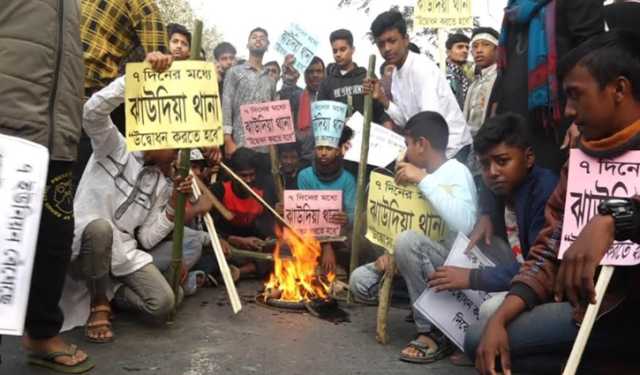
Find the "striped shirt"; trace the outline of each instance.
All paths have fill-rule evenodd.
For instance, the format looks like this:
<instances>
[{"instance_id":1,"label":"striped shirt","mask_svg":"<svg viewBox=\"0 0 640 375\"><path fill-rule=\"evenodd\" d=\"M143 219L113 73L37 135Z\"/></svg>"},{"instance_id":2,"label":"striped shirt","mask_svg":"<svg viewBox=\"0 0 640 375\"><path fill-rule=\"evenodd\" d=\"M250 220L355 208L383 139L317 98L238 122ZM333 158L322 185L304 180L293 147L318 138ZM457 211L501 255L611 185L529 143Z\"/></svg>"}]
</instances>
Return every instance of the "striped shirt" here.
<instances>
[{"instance_id":1,"label":"striped shirt","mask_svg":"<svg viewBox=\"0 0 640 375\"><path fill-rule=\"evenodd\" d=\"M144 48L145 52L159 51L166 52L168 44L167 37L158 6L155 0L81 0L82 16L80 30L84 53L85 69L85 88L102 88L118 76L118 64L139 44Z\"/></svg>"},{"instance_id":2,"label":"striped shirt","mask_svg":"<svg viewBox=\"0 0 640 375\"><path fill-rule=\"evenodd\" d=\"M240 115L240 106L246 104L269 102L275 99L276 91L276 84L274 80L270 78L266 70L263 69L258 71L248 63L235 66L226 72L224 84L224 91L222 100L224 135L230 134L238 147L246 146L245 141L244 132ZM267 152L266 147L261 147L254 150L261 152Z\"/></svg>"}]
</instances>

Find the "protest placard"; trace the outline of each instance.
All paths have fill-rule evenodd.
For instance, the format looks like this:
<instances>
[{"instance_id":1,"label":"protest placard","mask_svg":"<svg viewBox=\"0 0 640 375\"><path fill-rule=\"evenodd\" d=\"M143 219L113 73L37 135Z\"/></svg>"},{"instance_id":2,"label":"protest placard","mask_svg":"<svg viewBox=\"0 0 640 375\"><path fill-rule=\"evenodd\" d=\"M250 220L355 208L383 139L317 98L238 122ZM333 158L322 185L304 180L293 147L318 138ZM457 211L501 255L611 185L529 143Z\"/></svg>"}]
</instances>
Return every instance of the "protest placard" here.
<instances>
[{"instance_id":1,"label":"protest placard","mask_svg":"<svg viewBox=\"0 0 640 375\"><path fill-rule=\"evenodd\" d=\"M201 61L179 61L173 63L170 69L162 73L154 72L148 63L127 63L126 72L125 102L127 147L129 151L161 149L206 147L223 144L222 115L218 89L216 70L213 63Z\"/></svg>"},{"instance_id":2,"label":"protest placard","mask_svg":"<svg viewBox=\"0 0 640 375\"><path fill-rule=\"evenodd\" d=\"M302 76L309 65L319 47L320 43L318 39L306 32L302 27L292 22L276 42L275 47L276 51L284 56L291 54L295 57L294 68L298 70Z\"/></svg>"},{"instance_id":3,"label":"protest placard","mask_svg":"<svg viewBox=\"0 0 640 375\"><path fill-rule=\"evenodd\" d=\"M386 167L396 159L400 153L406 149L404 138L398 134L378 124L371 123L369 146L367 164L379 167ZM364 118L359 112L355 112L347 122L347 124L354 132L354 137L350 142L350 146L343 159L359 163L362 144L363 122Z\"/></svg>"},{"instance_id":4,"label":"protest placard","mask_svg":"<svg viewBox=\"0 0 640 375\"><path fill-rule=\"evenodd\" d=\"M310 232L316 237L331 237L340 235L340 225L329 223L328 220L333 214L342 211L342 191L316 190L285 190L284 195L284 214L286 221L301 233Z\"/></svg>"},{"instance_id":5,"label":"protest placard","mask_svg":"<svg viewBox=\"0 0 640 375\"><path fill-rule=\"evenodd\" d=\"M271 102L252 104L245 104L240 107L241 118L243 125L246 143L250 147L256 147L295 142L295 132L291 112L289 100L280 100Z\"/></svg>"},{"instance_id":6,"label":"protest placard","mask_svg":"<svg viewBox=\"0 0 640 375\"><path fill-rule=\"evenodd\" d=\"M315 146L323 146L338 147L345 121L348 105L334 101L317 101L311 104L312 120L312 124L315 141Z\"/></svg>"},{"instance_id":7,"label":"protest placard","mask_svg":"<svg viewBox=\"0 0 640 375\"><path fill-rule=\"evenodd\" d=\"M387 249L392 254L394 250L394 241L398 234L407 230L415 230L436 241L441 240L446 233L446 225L444 221L437 213L415 185L407 186L400 186L395 183L393 178L378 172L373 172L370 176L369 193L367 201L367 229L366 238L372 242Z\"/></svg>"},{"instance_id":8,"label":"protest placard","mask_svg":"<svg viewBox=\"0 0 640 375\"><path fill-rule=\"evenodd\" d=\"M29 295L33 263L34 261L47 174L49 154L47 149L40 145L17 138L0 134L0 213L0 284L0 335L22 335ZM64 193L59 193L60 199L64 199Z\"/></svg>"},{"instance_id":9,"label":"protest placard","mask_svg":"<svg viewBox=\"0 0 640 375\"><path fill-rule=\"evenodd\" d=\"M414 307L434 324L453 342L462 350L466 331L470 325L479 321L480 304L492 296L484 292L468 290L443 291L436 293L428 287L414 303ZM493 263L476 247L466 251L469 240L464 234L459 233L447 258L444 265L473 269L481 267L494 267Z\"/></svg>"},{"instance_id":10,"label":"protest placard","mask_svg":"<svg viewBox=\"0 0 640 375\"><path fill-rule=\"evenodd\" d=\"M471 0L418 0L416 4L414 15L414 23L416 27L431 28L473 28L473 21L471 4Z\"/></svg>"},{"instance_id":11,"label":"protest placard","mask_svg":"<svg viewBox=\"0 0 640 375\"><path fill-rule=\"evenodd\" d=\"M640 189L640 151L630 151L614 159L600 159L589 157L578 149L571 149L570 155L568 180L564 211L561 241L559 251L560 258L576 239L582 229L597 212L597 208L600 202L609 198L627 198L637 194ZM607 252L601 263L603 265L614 265L627 266L640 264L640 245L629 240L627 241L616 241Z\"/></svg>"}]
</instances>

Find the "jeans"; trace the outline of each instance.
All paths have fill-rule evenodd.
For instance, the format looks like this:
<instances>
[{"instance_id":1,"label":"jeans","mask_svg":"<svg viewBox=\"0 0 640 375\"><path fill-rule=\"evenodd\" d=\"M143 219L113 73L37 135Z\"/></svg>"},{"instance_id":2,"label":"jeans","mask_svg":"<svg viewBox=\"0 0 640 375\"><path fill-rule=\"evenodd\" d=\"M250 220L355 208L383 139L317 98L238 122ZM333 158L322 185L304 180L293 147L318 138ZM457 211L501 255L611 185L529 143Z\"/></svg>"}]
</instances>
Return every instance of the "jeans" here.
<instances>
[{"instance_id":1,"label":"jeans","mask_svg":"<svg viewBox=\"0 0 640 375\"><path fill-rule=\"evenodd\" d=\"M195 230L186 226L184 227L183 248L183 265L188 270L192 268L199 261L206 238L208 236L207 232ZM150 250L149 251L153 258L153 263L160 271L164 272L169 269L173 251L173 241L163 241Z\"/></svg>"},{"instance_id":2,"label":"jeans","mask_svg":"<svg viewBox=\"0 0 640 375\"><path fill-rule=\"evenodd\" d=\"M71 255L71 247L74 229L73 202L74 189L72 181L72 162L52 161L49 163L44 202L41 217L34 262L25 325L26 332L32 339L47 339L58 335L64 320L64 316L58 305L62 292L67 269Z\"/></svg>"},{"instance_id":3,"label":"jeans","mask_svg":"<svg viewBox=\"0 0 640 375\"><path fill-rule=\"evenodd\" d=\"M578 332L579 328L573 318L573 309L568 302L542 304L524 312L511 322L507 328L508 333L512 366L512 370L519 372L532 373L559 373L567 358ZM635 322L638 308L631 314L622 306L600 318L596 323L589 338L587 349L584 354L581 369L586 370L593 365L599 355L615 350L615 355L621 355L639 351L634 343L640 330ZM465 353L473 360L488 318L481 313L481 321L469 327L465 339Z\"/></svg>"}]
</instances>

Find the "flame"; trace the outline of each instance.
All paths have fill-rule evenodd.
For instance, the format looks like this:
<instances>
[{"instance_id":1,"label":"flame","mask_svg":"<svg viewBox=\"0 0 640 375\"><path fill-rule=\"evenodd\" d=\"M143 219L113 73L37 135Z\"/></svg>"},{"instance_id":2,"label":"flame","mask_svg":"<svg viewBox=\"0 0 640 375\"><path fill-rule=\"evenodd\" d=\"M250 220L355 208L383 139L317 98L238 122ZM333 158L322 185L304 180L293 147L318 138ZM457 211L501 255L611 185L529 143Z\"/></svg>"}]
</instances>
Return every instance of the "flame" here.
<instances>
[{"instance_id":1,"label":"flame","mask_svg":"<svg viewBox=\"0 0 640 375\"><path fill-rule=\"evenodd\" d=\"M290 247L292 257L281 257L280 250L280 242L276 247L274 254L274 270L265 286L265 297L272 296L277 299L296 302L320 298L320 299L328 299L330 287L336 277L332 272L326 276L326 282L317 274L318 260L321 254L321 244L309 232L301 238L285 227L281 238Z\"/></svg>"}]
</instances>

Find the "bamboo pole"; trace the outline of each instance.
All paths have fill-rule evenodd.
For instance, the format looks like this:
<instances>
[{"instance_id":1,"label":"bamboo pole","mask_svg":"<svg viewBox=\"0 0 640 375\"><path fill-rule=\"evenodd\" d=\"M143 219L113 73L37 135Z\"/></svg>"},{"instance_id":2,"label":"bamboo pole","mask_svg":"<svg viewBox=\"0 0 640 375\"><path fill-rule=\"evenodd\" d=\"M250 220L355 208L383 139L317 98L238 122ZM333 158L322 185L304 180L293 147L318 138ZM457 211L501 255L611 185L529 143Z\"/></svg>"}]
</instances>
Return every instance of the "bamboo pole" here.
<instances>
[{"instance_id":1,"label":"bamboo pole","mask_svg":"<svg viewBox=\"0 0 640 375\"><path fill-rule=\"evenodd\" d=\"M278 199L280 202L284 202L284 190L283 183L282 179L280 175L278 154L277 149L275 145L269 145L269 152L271 164L271 172L275 187Z\"/></svg>"},{"instance_id":2,"label":"bamboo pole","mask_svg":"<svg viewBox=\"0 0 640 375\"><path fill-rule=\"evenodd\" d=\"M269 261L273 261L274 259L273 255L268 253L264 253L252 251L237 249L232 247L231 250L231 254L234 256L247 258L257 260Z\"/></svg>"},{"instance_id":3,"label":"bamboo pole","mask_svg":"<svg viewBox=\"0 0 640 375\"><path fill-rule=\"evenodd\" d=\"M602 266L595 288L596 298L596 304L589 304L568 360L562 375L574 375L576 372L580 363L582 355L587 344L588 339L596 319L601 304L605 294L606 290L614 272L615 268L614 266Z\"/></svg>"},{"instance_id":4,"label":"bamboo pole","mask_svg":"<svg viewBox=\"0 0 640 375\"><path fill-rule=\"evenodd\" d=\"M350 267L350 275L358 265L359 257L359 251L361 246L362 238L361 234L363 230L365 216L361 213L365 212L366 207L365 184L369 145L370 131L372 116L372 94L370 93L364 98L364 119L361 150L360 161L358 168L358 174L356 195L355 218L352 237ZM375 55L370 55L367 75L369 79L374 79L375 62L376 58ZM352 297L350 291L348 294L348 302L352 302Z\"/></svg>"},{"instance_id":5,"label":"bamboo pole","mask_svg":"<svg viewBox=\"0 0 640 375\"><path fill-rule=\"evenodd\" d=\"M388 314L392 292L393 279L395 274L395 258L393 254L389 254L389 261L388 268L383 277L382 284L379 291L379 300L377 312L376 340L381 344L388 344L387 325Z\"/></svg>"},{"instance_id":6,"label":"bamboo pole","mask_svg":"<svg viewBox=\"0 0 640 375\"><path fill-rule=\"evenodd\" d=\"M203 181L201 180L191 171L194 180L197 184L202 194L212 201L214 207L228 222L234 218L234 214L227 209L209 189Z\"/></svg>"},{"instance_id":7,"label":"bamboo pole","mask_svg":"<svg viewBox=\"0 0 640 375\"><path fill-rule=\"evenodd\" d=\"M230 300L233 312L236 314L242 309L241 301L234 283L232 275L224 254L223 250L212 219L210 214L206 213L204 216L204 220L211 242L212 247L218 263L220 271L223 277L228 296ZM192 184L192 189L195 197L198 198L202 195L202 191L199 189L198 184L194 181Z\"/></svg>"},{"instance_id":8,"label":"bamboo pole","mask_svg":"<svg viewBox=\"0 0 640 375\"><path fill-rule=\"evenodd\" d=\"M180 280L180 275L182 267L184 229L184 216L186 199L185 194L179 193L177 199L174 221L174 228L172 248L172 258L170 268L169 278L174 294L175 302L173 311L170 314L168 321L171 322L174 320L177 308ZM199 20L195 20L191 48L191 59L197 60L200 56L203 23ZM180 152L180 160L178 168L178 174L182 177L186 177L190 169L190 153L188 149L185 149Z\"/></svg>"}]
</instances>

